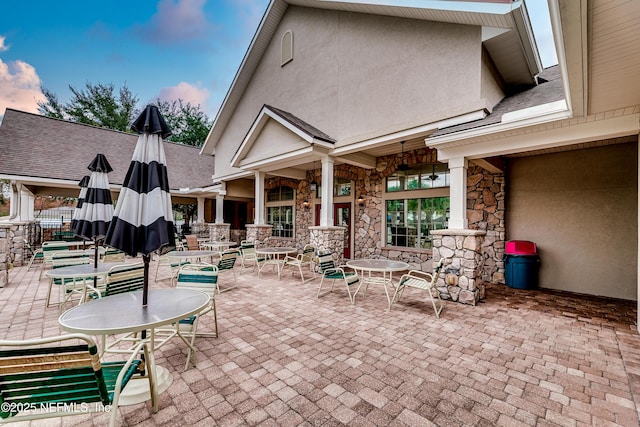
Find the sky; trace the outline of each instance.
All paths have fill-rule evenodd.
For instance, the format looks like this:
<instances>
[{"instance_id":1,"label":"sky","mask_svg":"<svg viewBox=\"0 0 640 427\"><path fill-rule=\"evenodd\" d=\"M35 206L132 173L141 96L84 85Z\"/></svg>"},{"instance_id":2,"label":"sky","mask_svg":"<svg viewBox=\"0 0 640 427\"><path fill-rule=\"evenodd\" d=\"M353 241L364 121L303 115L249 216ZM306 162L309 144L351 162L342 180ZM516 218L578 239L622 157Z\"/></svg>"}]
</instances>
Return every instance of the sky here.
<instances>
[{"instance_id":1,"label":"sky","mask_svg":"<svg viewBox=\"0 0 640 427\"><path fill-rule=\"evenodd\" d=\"M140 107L159 98L168 101L180 99L200 107L211 119L215 117L270 0L116 0L98 1L76 0L6 0L0 9L0 121L7 107L37 114L37 102L44 100L41 87L55 94L62 103L68 102L72 95L69 86L79 90L85 89L87 84L113 84L117 91L125 85L138 99ZM546 0L527 0L527 5L544 68L556 64Z\"/></svg>"}]
</instances>

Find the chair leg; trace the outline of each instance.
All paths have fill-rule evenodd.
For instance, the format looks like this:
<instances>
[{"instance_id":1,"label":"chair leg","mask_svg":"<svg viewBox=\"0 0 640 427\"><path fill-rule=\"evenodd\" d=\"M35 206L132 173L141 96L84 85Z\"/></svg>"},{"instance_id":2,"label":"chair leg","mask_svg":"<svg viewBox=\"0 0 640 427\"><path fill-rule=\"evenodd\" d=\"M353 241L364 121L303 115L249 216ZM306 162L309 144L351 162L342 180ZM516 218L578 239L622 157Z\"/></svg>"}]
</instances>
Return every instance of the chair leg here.
<instances>
[{"instance_id":1,"label":"chair leg","mask_svg":"<svg viewBox=\"0 0 640 427\"><path fill-rule=\"evenodd\" d=\"M335 282L335 280L333 280L331 286L327 291L321 292L324 281L324 275L323 278L322 277L321 282L318 289L317 298L319 298L331 292L332 292Z\"/></svg>"}]
</instances>

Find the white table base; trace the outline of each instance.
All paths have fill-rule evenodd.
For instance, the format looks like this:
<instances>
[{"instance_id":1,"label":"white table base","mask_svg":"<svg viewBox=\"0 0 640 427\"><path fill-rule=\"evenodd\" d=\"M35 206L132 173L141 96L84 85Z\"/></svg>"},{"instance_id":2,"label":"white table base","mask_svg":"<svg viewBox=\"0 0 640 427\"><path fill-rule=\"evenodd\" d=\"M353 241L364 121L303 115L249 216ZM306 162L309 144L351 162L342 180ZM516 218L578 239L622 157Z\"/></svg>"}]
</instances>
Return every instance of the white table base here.
<instances>
[{"instance_id":1,"label":"white table base","mask_svg":"<svg viewBox=\"0 0 640 427\"><path fill-rule=\"evenodd\" d=\"M151 400L151 395L149 387L149 379L146 377L134 377L129 382L123 391L120 396L120 405L133 405ZM173 381L173 378L167 369L161 366L156 366L156 374L155 376L157 392L158 395L167 390Z\"/></svg>"}]
</instances>

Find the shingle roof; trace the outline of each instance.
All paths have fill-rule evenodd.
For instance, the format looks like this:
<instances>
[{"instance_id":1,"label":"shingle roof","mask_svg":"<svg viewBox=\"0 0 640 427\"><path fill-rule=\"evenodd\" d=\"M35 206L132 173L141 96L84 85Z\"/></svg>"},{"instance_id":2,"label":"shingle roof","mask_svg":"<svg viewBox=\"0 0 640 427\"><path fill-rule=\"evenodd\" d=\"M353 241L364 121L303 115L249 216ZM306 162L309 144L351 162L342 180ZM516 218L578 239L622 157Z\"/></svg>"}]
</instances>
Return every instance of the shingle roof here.
<instances>
[{"instance_id":1,"label":"shingle roof","mask_svg":"<svg viewBox=\"0 0 640 427\"><path fill-rule=\"evenodd\" d=\"M524 91L505 98L495 106L493 110L488 116L483 119L446 128L441 129L429 136L435 137L494 124L500 123L504 114L515 111L564 99L564 94L558 65L544 69L538 76L538 85Z\"/></svg>"},{"instance_id":2,"label":"shingle roof","mask_svg":"<svg viewBox=\"0 0 640 427\"><path fill-rule=\"evenodd\" d=\"M320 130L308 123L294 115L288 112L274 107L269 105L264 105L264 107L270 110L305 133L313 138L334 144L335 144L336 140Z\"/></svg>"},{"instance_id":3,"label":"shingle roof","mask_svg":"<svg viewBox=\"0 0 640 427\"><path fill-rule=\"evenodd\" d=\"M79 180L85 175L89 174L87 167L98 153L105 154L114 171L108 174L109 182L113 184L122 184L129 166L138 135L65 121L7 108L0 129L0 174L71 180ZM169 182L171 189L204 187L212 184L211 177L214 171L214 157L199 154L199 148L165 141L164 145L166 154Z\"/></svg>"}]
</instances>

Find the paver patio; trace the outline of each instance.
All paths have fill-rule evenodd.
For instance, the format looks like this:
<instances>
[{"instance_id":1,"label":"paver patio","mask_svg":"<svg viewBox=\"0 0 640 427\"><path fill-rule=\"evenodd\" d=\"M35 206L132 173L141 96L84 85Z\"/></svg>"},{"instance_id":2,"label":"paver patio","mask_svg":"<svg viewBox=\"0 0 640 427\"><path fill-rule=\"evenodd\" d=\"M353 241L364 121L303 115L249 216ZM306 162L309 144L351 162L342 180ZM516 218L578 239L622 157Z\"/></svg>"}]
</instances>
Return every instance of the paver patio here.
<instances>
[{"instance_id":1,"label":"paver patio","mask_svg":"<svg viewBox=\"0 0 640 427\"><path fill-rule=\"evenodd\" d=\"M365 297L357 296L355 306L349 305L346 292L339 288L318 300L315 295L320 278L304 284L286 272L281 280L267 272L260 278L249 270L238 275L239 287L216 298L221 336L217 338L198 337L197 367L184 371L185 345L177 338L156 353L156 363L169 369L175 379L169 389L160 395L158 413L152 414L148 402L120 408L120 425L167 426L183 425L222 426L256 425L451 426L495 425L514 426L576 426L597 425L637 426L640 391L640 336L636 331L636 303L559 292L515 290L501 285L488 285L487 298L476 307L447 302L440 319L436 319L430 306L422 302L424 295L414 290L406 290L402 300L388 312L383 289L370 288ZM45 308L48 279L38 280L39 266L28 271L23 267L10 270L10 286L0 289L0 338L21 339L60 334L57 306ZM32 425L107 425L108 415L101 414L33 422ZM151 286L169 287L167 266L162 279ZM199 328L209 329L203 320Z\"/></svg>"}]
</instances>

